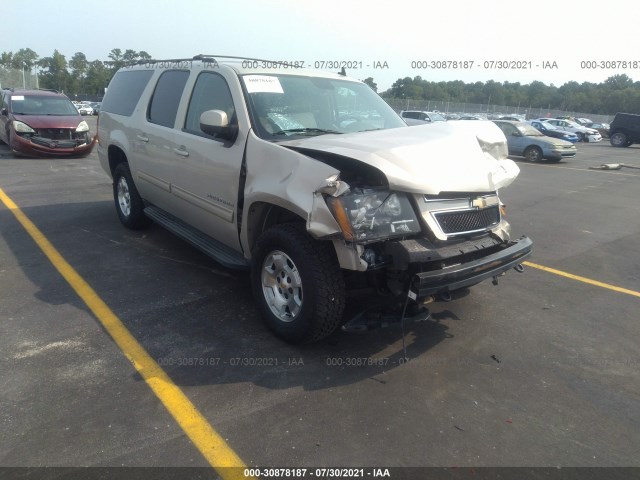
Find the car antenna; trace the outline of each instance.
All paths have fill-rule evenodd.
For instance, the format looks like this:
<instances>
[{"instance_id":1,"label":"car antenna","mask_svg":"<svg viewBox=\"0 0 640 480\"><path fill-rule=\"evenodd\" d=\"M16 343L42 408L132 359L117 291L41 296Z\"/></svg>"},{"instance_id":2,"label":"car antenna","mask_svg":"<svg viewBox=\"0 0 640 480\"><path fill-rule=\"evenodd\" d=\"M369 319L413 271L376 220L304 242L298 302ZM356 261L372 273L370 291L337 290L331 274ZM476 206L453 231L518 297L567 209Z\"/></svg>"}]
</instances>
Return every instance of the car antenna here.
<instances>
[{"instance_id":1,"label":"car antenna","mask_svg":"<svg viewBox=\"0 0 640 480\"><path fill-rule=\"evenodd\" d=\"M342 67L340 72L337 73L342 76L346 76L345 66L344 68L344 66Z\"/></svg>"}]
</instances>

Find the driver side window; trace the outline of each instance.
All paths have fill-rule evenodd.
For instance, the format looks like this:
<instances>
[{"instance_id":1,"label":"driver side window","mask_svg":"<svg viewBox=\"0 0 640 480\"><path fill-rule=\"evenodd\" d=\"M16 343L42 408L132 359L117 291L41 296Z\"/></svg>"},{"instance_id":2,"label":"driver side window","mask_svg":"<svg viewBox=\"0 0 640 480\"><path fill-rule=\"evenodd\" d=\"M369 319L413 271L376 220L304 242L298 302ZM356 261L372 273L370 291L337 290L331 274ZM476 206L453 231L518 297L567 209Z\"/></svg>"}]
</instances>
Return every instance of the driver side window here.
<instances>
[{"instance_id":1,"label":"driver side window","mask_svg":"<svg viewBox=\"0 0 640 480\"><path fill-rule=\"evenodd\" d=\"M208 110L220 110L225 111L230 124L237 123L235 109L229 88L223 77L216 73L210 72L203 72L198 77L195 84L189 104L185 122L184 131L198 135L211 137L200 130L200 117L202 113Z\"/></svg>"},{"instance_id":2,"label":"driver side window","mask_svg":"<svg viewBox=\"0 0 640 480\"><path fill-rule=\"evenodd\" d=\"M505 136L510 137L514 133L517 131L516 128L509 124L502 124L500 125L505 135Z\"/></svg>"}]
</instances>

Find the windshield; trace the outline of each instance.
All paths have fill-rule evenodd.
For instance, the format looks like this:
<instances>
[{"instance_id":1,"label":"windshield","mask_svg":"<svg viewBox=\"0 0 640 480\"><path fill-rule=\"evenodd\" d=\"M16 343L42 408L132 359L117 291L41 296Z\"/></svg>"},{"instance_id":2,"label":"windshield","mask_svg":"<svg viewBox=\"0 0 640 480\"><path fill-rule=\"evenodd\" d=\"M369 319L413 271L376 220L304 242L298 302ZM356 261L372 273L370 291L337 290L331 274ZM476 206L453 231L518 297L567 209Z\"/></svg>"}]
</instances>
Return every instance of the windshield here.
<instances>
[{"instance_id":1,"label":"windshield","mask_svg":"<svg viewBox=\"0 0 640 480\"><path fill-rule=\"evenodd\" d=\"M348 133L380 129L406 127L404 121L366 84L343 80L314 77L283 75L242 75L248 98L248 103L253 124L258 135L267 140L283 140L294 135L318 135L330 133Z\"/></svg>"},{"instance_id":2,"label":"windshield","mask_svg":"<svg viewBox=\"0 0 640 480\"><path fill-rule=\"evenodd\" d=\"M446 118L438 113L430 113L431 120L435 122L438 121L446 121Z\"/></svg>"},{"instance_id":3,"label":"windshield","mask_svg":"<svg viewBox=\"0 0 640 480\"><path fill-rule=\"evenodd\" d=\"M12 113L22 115L41 115L64 116L75 116L79 114L71 101L65 97L28 95L14 95L11 99Z\"/></svg>"},{"instance_id":4,"label":"windshield","mask_svg":"<svg viewBox=\"0 0 640 480\"><path fill-rule=\"evenodd\" d=\"M543 136L543 134L538 130L529 124L521 123L522 124L517 124L516 127L524 136Z\"/></svg>"}]
</instances>

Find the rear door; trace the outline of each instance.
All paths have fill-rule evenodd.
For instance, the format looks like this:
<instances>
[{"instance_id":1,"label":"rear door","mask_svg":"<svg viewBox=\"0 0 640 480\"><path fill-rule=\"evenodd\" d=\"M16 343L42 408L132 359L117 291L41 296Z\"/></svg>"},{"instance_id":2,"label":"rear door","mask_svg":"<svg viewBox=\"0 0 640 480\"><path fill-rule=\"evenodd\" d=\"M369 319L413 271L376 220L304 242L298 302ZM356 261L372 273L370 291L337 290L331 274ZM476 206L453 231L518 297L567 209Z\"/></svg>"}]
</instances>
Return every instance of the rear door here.
<instances>
[{"instance_id":1,"label":"rear door","mask_svg":"<svg viewBox=\"0 0 640 480\"><path fill-rule=\"evenodd\" d=\"M145 120L135 123L132 138L134 144L135 174L136 183L144 198L173 214L178 212L177 203L171 193L171 174L176 161L175 145L176 139L176 133L174 129L178 109L183 92L190 73L188 70L167 70L160 75L144 112Z\"/></svg>"}]
</instances>

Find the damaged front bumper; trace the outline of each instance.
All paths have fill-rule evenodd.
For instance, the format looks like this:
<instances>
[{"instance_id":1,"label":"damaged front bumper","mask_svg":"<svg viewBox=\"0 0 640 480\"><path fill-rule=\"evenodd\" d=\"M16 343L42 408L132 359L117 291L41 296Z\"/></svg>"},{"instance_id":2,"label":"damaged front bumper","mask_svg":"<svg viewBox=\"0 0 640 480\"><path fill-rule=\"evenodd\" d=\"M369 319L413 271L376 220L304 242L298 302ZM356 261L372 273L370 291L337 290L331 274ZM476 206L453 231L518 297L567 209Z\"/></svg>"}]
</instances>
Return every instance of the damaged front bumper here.
<instances>
[{"instance_id":1,"label":"damaged front bumper","mask_svg":"<svg viewBox=\"0 0 640 480\"><path fill-rule=\"evenodd\" d=\"M496 277L510 269L520 266L523 261L531 255L532 249L532 240L524 236L519 239L511 242L500 244L496 250L485 256L467 261L453 264L440 269L414 273L410 289L419 299L438 294L447 293L476 284L487 279ZM415 251L414 245L414 251L406 253L409 258L424 253ZM402 244L398 247L402 249Z\"/></svg>"}]
</instances>

